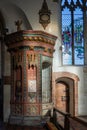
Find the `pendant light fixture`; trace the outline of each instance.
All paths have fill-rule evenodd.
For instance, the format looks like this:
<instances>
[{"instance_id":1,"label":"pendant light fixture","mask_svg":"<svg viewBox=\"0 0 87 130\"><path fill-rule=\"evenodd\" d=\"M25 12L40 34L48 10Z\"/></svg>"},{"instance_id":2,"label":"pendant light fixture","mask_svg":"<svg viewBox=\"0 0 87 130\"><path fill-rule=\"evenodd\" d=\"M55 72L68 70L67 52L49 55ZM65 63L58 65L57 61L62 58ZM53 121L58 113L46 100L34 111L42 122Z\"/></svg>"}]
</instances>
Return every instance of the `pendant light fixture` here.
<instances>
[{"instance_id":1,"label":"pendant light fixture","mask_svg":"<svg viewBox=\"0 0 87 130\"><path fill-rule=\"evenodd\" d=\"M48 6L46 0L44 0L42 6L42 7L39 11L39 22L43 27L45 30L46 28L50 22L50 18L51 12L48 8Z\"/></svg>"}]
</instances>

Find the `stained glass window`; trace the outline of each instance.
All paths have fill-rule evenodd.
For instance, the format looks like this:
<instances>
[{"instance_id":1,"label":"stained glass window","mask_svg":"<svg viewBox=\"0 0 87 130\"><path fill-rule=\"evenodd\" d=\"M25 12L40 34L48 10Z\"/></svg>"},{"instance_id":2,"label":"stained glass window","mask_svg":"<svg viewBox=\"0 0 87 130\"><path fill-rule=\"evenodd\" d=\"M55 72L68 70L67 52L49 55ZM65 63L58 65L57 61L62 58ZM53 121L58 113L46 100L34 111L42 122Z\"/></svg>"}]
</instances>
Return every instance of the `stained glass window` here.
<instances>
[{"instance_id":1,"label":"stained glass window","mask_svg":"<svg viewBox=\"0 0 87 130\"><path fill-rule=\"evenodd\" d=\"M71 34L72 36L71 31L71 13L68 8L65 8L62 12L62 40L63 44L62 42L63 54L63 64L65 65L66 64L71 65L72 63L72 38Z\"/></svg>"},{"instance_id":2,"label":"stained glass window","mask_svg":"<svg viewBox=\"0 0 87 130\"><path fill-rule=\"evenodd\" d=\"M83 32L84 28L84 13L85 11L83 7L86 7L86 2L82 3L84 2L81 0L62 0L61 4L62 10L62 53L63 65L84 65L84 30Z\"/></svg>"}]
</instances>

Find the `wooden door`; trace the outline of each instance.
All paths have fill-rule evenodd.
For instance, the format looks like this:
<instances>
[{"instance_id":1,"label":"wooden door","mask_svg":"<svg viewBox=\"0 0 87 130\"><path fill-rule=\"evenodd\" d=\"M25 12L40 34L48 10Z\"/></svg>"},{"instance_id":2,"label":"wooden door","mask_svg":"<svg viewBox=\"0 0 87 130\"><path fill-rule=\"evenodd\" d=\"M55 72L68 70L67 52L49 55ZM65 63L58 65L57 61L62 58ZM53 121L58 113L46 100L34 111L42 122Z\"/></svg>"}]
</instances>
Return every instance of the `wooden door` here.
<instances>
[{"instance_id":1,"label":"wooden door","mask_svg":"<svg viewBox=\"0 0 87 130\"><path fill-rule=\"evenodd\" d=\"M69 112L69 87L62 83L57 83L56 88L56 107L62 111L67 112Z\"/></svg>"}]
</instances>

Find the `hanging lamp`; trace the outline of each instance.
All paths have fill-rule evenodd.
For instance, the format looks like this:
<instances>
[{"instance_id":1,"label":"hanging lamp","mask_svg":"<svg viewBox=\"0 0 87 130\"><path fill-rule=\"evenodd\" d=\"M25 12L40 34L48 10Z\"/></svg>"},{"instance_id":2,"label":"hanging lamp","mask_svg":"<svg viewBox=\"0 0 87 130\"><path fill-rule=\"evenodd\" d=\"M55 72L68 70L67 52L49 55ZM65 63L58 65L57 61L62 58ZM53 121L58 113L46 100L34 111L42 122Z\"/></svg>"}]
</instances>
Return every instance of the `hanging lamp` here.
<instances>
[{"instance_id":1,"label":"hanging lamp","mask_svg":"<svg viewBox=\"0 0 87 130\"><path fill-rule=\"evenodd\" d=\"M46 28L50 22L50 18L51 12L48 8L48 6L46 0L44 0L42 6L42 7L39 11L39 22L43 27L45 30Z\"/></svg>"}]
</instances>

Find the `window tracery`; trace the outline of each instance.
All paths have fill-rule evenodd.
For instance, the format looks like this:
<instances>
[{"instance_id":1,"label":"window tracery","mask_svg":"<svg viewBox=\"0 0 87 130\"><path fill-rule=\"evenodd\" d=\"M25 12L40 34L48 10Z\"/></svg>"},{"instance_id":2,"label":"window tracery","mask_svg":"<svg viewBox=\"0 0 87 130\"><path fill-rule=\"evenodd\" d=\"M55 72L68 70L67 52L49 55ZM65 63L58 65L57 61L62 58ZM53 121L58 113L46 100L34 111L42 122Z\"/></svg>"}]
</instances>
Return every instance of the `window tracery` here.
<instances>
[{"instance_id":1,"label":"window tracery","mask_svg":"<svg viewBox=\"0 0 87 130\"><path fill-rule=\"evenodd\" d=\"M86 13L87 9L87 4L86 0L82 1L83 0L62 0L61 2L62 18L62 49L63 47L62 51L63 65L84 65L84 14Z\"/></svg>"}]
</instances>

